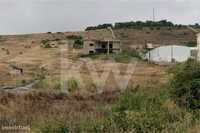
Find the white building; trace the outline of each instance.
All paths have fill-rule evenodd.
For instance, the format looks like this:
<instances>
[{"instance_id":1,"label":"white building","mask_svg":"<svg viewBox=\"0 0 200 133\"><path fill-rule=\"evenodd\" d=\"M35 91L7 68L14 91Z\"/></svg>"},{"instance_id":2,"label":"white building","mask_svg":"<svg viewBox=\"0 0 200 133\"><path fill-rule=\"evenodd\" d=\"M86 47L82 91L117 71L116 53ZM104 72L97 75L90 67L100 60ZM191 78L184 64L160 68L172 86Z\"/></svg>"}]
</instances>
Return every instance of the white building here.
<instances>
[{"instance_id":1,"label":"white building","mask_svg":"<svg viewBox=\"0 0 200 133\"><path fill-rule=\"evenodd\" d=\"M193 48L185 46L170 45L168 46L162 46L154 49L150 51L146 54L146 59L147 59L153 62L160 63L165 63L182 62L187 61L188 59L193 57L197 55L195 55L195 50L198 48Z\"/></svg>"}]
</instances>

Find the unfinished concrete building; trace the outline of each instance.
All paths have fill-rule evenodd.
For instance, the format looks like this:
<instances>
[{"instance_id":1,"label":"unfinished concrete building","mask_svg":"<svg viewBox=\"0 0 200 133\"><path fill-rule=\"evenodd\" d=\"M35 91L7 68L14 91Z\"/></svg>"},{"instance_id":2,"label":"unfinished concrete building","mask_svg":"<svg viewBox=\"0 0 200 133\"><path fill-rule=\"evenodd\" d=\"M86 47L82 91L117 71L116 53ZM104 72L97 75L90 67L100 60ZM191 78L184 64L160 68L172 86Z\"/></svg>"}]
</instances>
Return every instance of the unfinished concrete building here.
<instances>
[{"instance_id":1,"label":"unfinished concrete building","mask_svg":"<svg viewBox=\"0 0 200 133\"><path fill-rule=\"evenodd\" d=\"M90 36L90 38L85 39L84 42L84 46L83 53L86 54L103 54L101 53L105 54L116 53L116 54L121 52L121 41L116 39L116 38L112 29L113 28L107 28L109 29L104 29L104 30L100 35L96 35L94 38L94 36Z\"/></svg>"},{"instance_id":2,"label":"unfinished concrete building","mask_svg":"<svg viewBox=\"0 0 200 133\"><path fill-rule=\"evenodd\" d=\"M94 54L94 53L98 54L102 53L106 54L115 53L120 53L121 51L121 45L120 40L110 39L106 39L102 40L84 40L84 54Z\"/></svg>"}]
</instances>

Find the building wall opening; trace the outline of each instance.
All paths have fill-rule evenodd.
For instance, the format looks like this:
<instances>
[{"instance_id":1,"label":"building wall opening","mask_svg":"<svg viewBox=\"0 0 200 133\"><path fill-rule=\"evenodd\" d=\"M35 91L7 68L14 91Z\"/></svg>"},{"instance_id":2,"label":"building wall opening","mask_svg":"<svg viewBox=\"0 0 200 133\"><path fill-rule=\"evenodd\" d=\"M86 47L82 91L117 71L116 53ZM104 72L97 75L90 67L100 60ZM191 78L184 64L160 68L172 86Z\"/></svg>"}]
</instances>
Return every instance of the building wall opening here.
<instances>
[{"instance_id":1,"label":"building wall opening","mask_svg":"<svg viewBox=\"0 0 200 133\"><path fill-rule=\"evenodd\" d=\"M105 49L106 49L106 44L102 44L102 48Z\"/></svg>"},{"instance_id":2,"label":"building wall opening","mask_svg":"<svg viewBox=\"0 0 200 133\"><path fill-rule=\"evenodd\" d=\"M90 49L89 54L94 54L94 52L95 51L91 50Z\"/></svg>"}]
</instances>

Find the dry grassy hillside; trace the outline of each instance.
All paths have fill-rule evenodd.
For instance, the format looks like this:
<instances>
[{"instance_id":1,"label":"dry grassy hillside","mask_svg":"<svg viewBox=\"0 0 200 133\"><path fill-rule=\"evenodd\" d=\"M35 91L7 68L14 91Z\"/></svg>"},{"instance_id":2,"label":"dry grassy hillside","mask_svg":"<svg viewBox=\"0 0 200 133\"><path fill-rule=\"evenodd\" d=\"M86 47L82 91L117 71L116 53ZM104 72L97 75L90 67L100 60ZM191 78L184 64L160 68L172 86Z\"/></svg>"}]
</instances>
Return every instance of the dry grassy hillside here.
<instances>
[{"instance_id":1,"label":"dry grassy hillside","mask_svg":"<svg viewBox=\"0 0 200 133\"><path fill-rule=\"evenodd\" d=\"M67 40L67 36L74 35L81 36L85 39L95 39L112 38L112 35L110 31L106 29L101 30L76 32L54 33L44 33L34 34L22 35L0 36L0 71L3 76L0 77L0 86L10 85L14 85L22 80L29 80L35 76L38 72L40 67L43 66L47 67L48 70L51 75L59 75L59 65L57 65L60 61L60 48L54 49L44 49L40 47L41 41L44 40ZM127 48L142 47L148 42L161 45L176 44L181 44L193 41L195 41L195 35L190 30L182 28L180 29L174 29L162 28L158 29L154 28L154 30L147 28L141 29L119 29L114 31L118 39L122 40L122 47ZM9 74L10 69L9 68L9 64L14 64L24 69L25 70L25 74L19 78L18 76L12 78ZM74 56L73 53L69 56Z\"/></svg>"},{"instance_id":2,"label":"dry grassy hillside","mask_svg":"<svg viewBox=\"0 0 200 133\"><path fill-rule=\"evenodd\" d=\"M1 36L0 41L0 132L11 132L16 130L9 130L1 128L9 125L24 126L30 128L26 132L43 133L93 132L160 132L178 132L197 133L199 130L199 119L196 119L194 115L179 108L171 99L168 94L168 83L172 76L169 72L170 66L161 66L153 64L134 58L136 62L119 62L115 61L111 58L105 59L93 59L86 57L80 57L77 49L72 49L68 36L74 35L81 36L85 39L95 39L112 38L110 30L95 30L97 31L54 33L49 33L9 36ZM124 48L136 46L143 46L147 40L155 43L166 44L175 43L179 44L183 42L191 41L195 40L195 36L189 31L183 29L170 31L165 29L155 31L143 30L124 29L122 30L115 30L117 37L122 40L122 45ZM41 47L42 40L55 40L58 44L64 39L65 43L52 48ZM23 69L23 74L10 74L12 71L10 67L11 64ZM80 74L85 86L81 86L79 79L64 79L69 75L76 76ZM105 80L103 88L94 83L96 77L98 81ZM120 82L129 81L125 88L120 88ZM16 132L22 132L23 130L17 128ZM68 51L61 51L67 47ZM63 61L67 66L62 66ZM92 64L87 64L90 60ZM187 127L188 123L193 123ZM144 111L148 109L153 111ZM108 72L107 76L103 75ZM66 82L69 84L62 84Z\"/></svg>"},{"instance_id":3,"label":"dry grassy hillside","mask_svg":"<svg viewBox=\"0 0 200 133\"><path fill-rule=\"evenodd\" d=\"M119 29L115 30L115 33L117 37L121 40L122 40L123 47L127 48L128 47L135 48L140 47L138 48L144 47L146 43L151 43L159 45L181 45L196 41L196 37L194 33L190 30L186 28L144 28L142 29Z\"/></svg>"},{"instance_id":4,"label":"dry grassy hillside","mask_svg":"<svg viewBox=\"0 0 200 133\"><path fill-rule=\"evenodd\" d=\"M85 39L95 39L110 38L111 36L110 31L106 30L96 30L98 31L80 32L71 32L59 33L61 32L55 33L40 33L36 34L18 35L10 35L0 36L0 71L2 76L0 78L0 87L7 86L14 86L19 83L16 82L21 82L21 80L29 80L33 78L38 72L40 67L43 66L47 67L48 71L52 74L57 73L60 71L57 64L60 63L60 50L59 48L51 49L45 49L40 47L41 42L44 40L57 40L59 43L59 40L68 40L67 37L73 35L82 36L84 40ZM10 69L9 65L11 64L16 65L16 66L24 69L25 73L23 76L13 76L8 73L10 73Z\"/></svg>"}]
</instances>

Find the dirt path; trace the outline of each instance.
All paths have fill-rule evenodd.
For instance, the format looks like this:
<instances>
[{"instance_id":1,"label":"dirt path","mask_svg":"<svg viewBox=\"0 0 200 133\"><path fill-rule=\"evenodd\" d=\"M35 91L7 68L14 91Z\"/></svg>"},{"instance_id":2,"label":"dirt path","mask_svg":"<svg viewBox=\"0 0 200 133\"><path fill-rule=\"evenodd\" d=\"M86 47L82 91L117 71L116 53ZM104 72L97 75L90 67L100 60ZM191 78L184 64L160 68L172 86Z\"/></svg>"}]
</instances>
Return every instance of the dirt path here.
<instances>
[{"instance_id":1,"label":"dirt path","mask_svg":"<svg viewBox=\"0 0 200 133\"><path fill-rule=\"evenodd\" d=\"M7 92L16 93L24 93L28 92L33 91L33 87L37 82L38 84L39 80L36 80L32 81L32 82L28 84L23 86L11 87L4 87L0 89L1 90L3 90Z\"/></svg>"}]
</instances>

